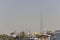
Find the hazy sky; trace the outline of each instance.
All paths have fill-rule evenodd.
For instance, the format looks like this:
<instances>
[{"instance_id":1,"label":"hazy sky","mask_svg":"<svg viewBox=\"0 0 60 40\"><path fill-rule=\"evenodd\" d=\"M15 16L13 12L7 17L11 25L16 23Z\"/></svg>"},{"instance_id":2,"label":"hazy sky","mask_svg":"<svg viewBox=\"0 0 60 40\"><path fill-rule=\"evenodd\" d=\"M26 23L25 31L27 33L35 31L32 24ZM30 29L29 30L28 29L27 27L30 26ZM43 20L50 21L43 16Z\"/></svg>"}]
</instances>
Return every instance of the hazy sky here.
<instances>
[{"instance_id":1,"label":"hazy sky","mask_svg":"<svg viewBox=\"0 0 60 40\"><path fill-rule=\"evenodd\" d=\"M33 32L37 31L40 32L40 28L41 14L41 10L42 8L43 18L43 30L53 30L60 29L60 0L0 0L0 33L9 33L14 31L17 30L18 32L22 30L27 31L27 30L31 30Z\"/></svg>"}]
</instances>

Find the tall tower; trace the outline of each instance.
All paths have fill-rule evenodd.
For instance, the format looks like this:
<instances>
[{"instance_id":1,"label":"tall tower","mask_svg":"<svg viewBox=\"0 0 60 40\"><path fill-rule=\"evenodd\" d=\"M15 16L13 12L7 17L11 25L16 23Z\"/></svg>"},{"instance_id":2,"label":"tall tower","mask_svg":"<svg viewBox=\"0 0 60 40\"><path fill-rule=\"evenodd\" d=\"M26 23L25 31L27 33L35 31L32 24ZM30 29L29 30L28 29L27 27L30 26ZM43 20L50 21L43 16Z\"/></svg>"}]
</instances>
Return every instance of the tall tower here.
<instances>
[{"instance_id":1,"label":"tall tower","mask_svg":"<svg viewBox=\"0 0 60 40\"><path fill-rule=\"evenodd\" d=\"M41 17L40 28L40 34L44 33L43 32L43 12L42 14L43 10L41 8Z\"/></svg>"}]
</instances>

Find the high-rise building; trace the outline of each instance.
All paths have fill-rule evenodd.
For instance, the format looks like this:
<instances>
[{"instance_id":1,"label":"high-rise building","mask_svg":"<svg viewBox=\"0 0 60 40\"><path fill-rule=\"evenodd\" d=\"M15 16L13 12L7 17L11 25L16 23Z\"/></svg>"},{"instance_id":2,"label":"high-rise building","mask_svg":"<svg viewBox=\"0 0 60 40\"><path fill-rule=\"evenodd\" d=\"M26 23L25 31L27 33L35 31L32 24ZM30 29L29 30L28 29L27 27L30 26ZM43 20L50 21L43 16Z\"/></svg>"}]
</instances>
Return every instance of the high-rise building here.
<instances>
[{"instance_id":1,"label":"high-rise building","mask_svg":"<svg viewBox=\"0 0 60 40\"><path fill-rule=\"evenodd\" d=\"M60 40L60 30L56 30L55 33L55 38L56 40Z\"/></svg>"}]
</instances>

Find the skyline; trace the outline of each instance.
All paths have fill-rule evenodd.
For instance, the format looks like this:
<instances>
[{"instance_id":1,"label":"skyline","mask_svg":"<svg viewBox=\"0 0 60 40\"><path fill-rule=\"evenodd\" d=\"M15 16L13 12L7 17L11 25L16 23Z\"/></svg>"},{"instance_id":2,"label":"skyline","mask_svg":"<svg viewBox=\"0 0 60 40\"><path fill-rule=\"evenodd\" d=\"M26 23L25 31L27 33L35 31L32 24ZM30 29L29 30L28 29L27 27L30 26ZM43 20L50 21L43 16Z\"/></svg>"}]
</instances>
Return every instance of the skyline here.
<instances>
[{"instance_id":1,"label":"skyline","mask_svg":"<svg viewBox=\"0 0 60 40\"><path fill-rule=\"evenodd\" d=\"M27 31L31 30L33 32L38 31L36 32L40 32L40 28L41 16L40 17L41 13L41 7L43 11L42 14L43 12L43 21L42 19L43 25L42 23L43 29L44 31L49 30L53 30L60 29L59 25L60 27L60 17L59 19L60 15L60 10L59 12L60 8L60 4L59 6L60 2L60 0L0 0L0 33L7 33L7 34L16 30L19 31L17 32L24 30L25 31L29 30Z\"/></svg>"}]
</instances>

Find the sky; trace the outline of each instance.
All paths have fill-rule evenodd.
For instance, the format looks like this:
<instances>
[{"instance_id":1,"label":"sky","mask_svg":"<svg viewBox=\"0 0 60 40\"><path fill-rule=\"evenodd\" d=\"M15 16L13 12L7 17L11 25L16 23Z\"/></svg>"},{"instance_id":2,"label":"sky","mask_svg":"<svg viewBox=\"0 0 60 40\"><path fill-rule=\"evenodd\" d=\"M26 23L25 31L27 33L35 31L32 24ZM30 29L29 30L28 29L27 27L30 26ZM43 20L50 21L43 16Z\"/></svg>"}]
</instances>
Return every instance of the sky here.
<instances>
[{"instance_id":1,"label":"sky","mask_svg":"<svg viewBox=\"0 0 60 40\"><path fill-rule=\"evenodd\" d=\"M29 31L33 32L37 32L35 31L40 32L41 30L40 31L41 28L41 12L42 14L42 26L44 31L49 30L53 30L51 31L56 30L58 29L59 31L60 27L60 0L0 0L0 33L4 33L8 34L14 31L18 31L19 32L23 30L27 32ZM42 10L41 11L41 9L42 9Z\"/></svg>"}]
</instances>

